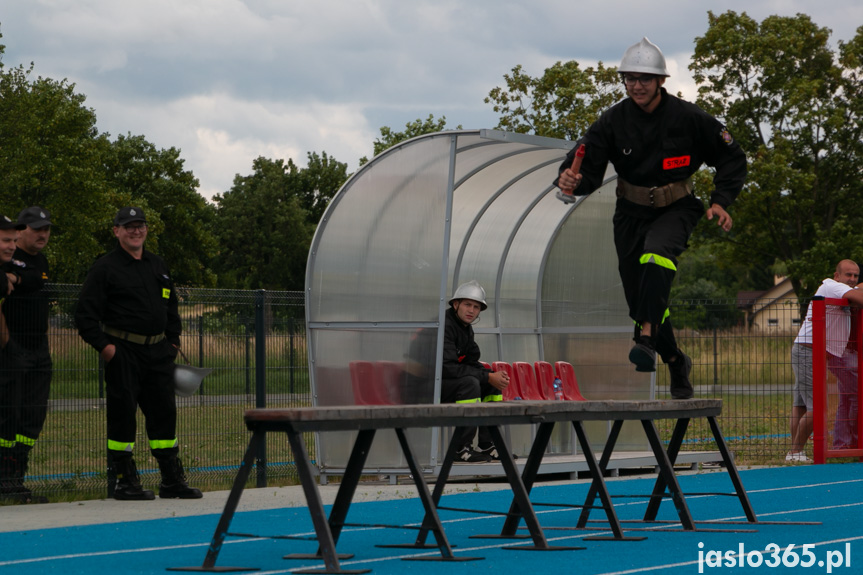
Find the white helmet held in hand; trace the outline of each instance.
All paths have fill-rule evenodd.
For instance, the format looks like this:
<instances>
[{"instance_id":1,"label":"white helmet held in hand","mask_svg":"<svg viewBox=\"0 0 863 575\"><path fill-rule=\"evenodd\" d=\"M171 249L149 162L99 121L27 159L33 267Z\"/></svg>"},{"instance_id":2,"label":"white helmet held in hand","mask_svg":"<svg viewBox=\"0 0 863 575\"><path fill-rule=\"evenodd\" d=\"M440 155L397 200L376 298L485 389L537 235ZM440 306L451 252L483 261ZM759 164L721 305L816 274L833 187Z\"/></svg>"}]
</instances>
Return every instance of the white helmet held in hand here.
<instances>
[{"instance_id":1,"label":"white helmet held in hand","mask_svg":"<svg viewBox=\"0 0 863 575\"><path fill-rule=\"evenodd\" d=\"M201 368L189 365L175 364L174 380L175 394L181 397L190 397L198 390L204 377L213 371L211 368Z\"/></svg>"},{"instance_id":2,"label":"white helmet held in hand","mask_svg":"<svg viewBox=\"0 0 863 575\"><path fill-rule=\"evenodd\" d=\"M651 74L659 76L668 77L665 59L659 47L651 42L645 36L641 41L631 46L625 51L618 70L620 74L629 72Z\"/></svg>"},{"instance_id":3,"label":"white helmet held in hand","mask_svg":"<svg viewBox=\"0 0 863 575\"><path fill-rule=\"evenodd\" d=\"M468 299L479 302L481 311L487 310L486 296L485 291L479 283L475 280L471 280L458 286L448 304L451 305L454 300Z\"/></svg>"}]
</instances>

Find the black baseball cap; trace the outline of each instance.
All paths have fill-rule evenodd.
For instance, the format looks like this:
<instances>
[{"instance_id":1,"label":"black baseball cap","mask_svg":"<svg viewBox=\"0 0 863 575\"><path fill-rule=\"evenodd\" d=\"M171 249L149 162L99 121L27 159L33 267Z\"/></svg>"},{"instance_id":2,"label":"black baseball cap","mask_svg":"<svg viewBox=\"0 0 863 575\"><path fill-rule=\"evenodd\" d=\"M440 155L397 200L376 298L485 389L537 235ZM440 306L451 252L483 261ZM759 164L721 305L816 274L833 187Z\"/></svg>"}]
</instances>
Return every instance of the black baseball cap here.
<instances>
[{"instance_id":1,"label":"black baseball cap","mask_svg":"<svg viewBox=\"0 0 863 575\"><path fill-rule=\"evenodd\" d=\"M146 223L146 218L142 209L135 207L124 207L119 210L115 216L114 221L114 226L124 226L129 223L138 221Z\"/></svg>"},{"instance_id":2,"label":"black baseball cap","mask_svg":"<svg viewBox=\"0 0 863 575\"><path fill-rule=\"evenodd\" d=\"M26 224L22 224L15 221L4 215L0 215L0 230L9 230L13 229L18 230L22 230L26 228Z\"/></svg>"},{"instance_id":3,"label":"black baseball cap","mask_svg":"<svg viewBox=\"0 0 863 575\"><path fill-rule=\"evenodd\" d=\"M52 225L50 218L50 212L37 206L33 206L25 209L20 212L17 219L18 223L34 229L38 229Z\"/></svg>"}]
</instances>

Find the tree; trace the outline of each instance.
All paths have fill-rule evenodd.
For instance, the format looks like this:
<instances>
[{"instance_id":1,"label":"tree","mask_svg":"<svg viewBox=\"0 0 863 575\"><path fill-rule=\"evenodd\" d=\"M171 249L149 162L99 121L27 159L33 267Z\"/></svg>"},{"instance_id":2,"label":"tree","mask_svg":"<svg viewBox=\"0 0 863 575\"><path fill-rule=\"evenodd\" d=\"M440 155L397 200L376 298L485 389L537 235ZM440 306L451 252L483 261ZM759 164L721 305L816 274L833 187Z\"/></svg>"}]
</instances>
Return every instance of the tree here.
<instances>
[{"instance_id":1,"label":"tree","mask_svg":"<svg viewBox=\"0 0 863 575\"><path fill-rule=\"evenodd\" d=\"M216 207L216 225L214 232L218 240L219 250L215 263L221 286L242 289L297 290L304 287L306 261L314 227L309 221L309 215L297 193L302 179L293 161L273 160L260 157L253 161L251 176L235 176L232 188L227 193L214 196Z\"/></svg>"},{"instance_id":2,"label":"tree","mask_svg":"<svg viewBox=\"0 0 863 575\"><path fill-rule=\"evenodd\" d=\"M45 251L52 267L52 280L59 282L80 282L94 258L102 251L100 238L93 230L103 230L113 215L110 205L115 205L117 198L107 183L101 161L110 144L95 128L96 116L93 110L84 106L85 96L75 93L73 84L44 78L31 79L32 65L25 69L22 65L7 70L0 65L0 174L0 202L6 215L15 219L19 210L32 205L39 205L52 213L53 228L51 241Z\"/></svg>"},{"instance_id":3,"label":"tree","mask_svg":"<svg viewBox=\"0 0 863 575\"><path fill-rule=\"evenodd\" d=\"M863 26L849 44L840 43L839 57L828 48L830 30L816 26L805 14L789 17L771 16L758 23L746 15L729 11L718 16L708 11L709 28L705 35L696 39L695 51L690 68L699 87L698 103L712 114L723 117L750 159L748 183L734 207L735 227L731 237L730 255L738 262L769 259L786 266L797 294L812 294L822 279L831 275L837 261L844 258L861 259L863 250L857 235L863 224L863 177L863 123L861 119L861 52Z\"/></svg>"},{"instance_id":4,"label":"tree","mask_svg":"<svg viewBox=\"0 0 863 575\"><path fill-rule=\"evenodd\" d=\"M216 278L210 264L217 248L212 226L215 209L197 192L198 181L190 171L184 170L179 150L172 148L159 150L142 136L119 136L111 145L104 163L109 184L120 196L129 198L130 202L144 209L150 230L146 247L160 254L169 265L176 285L215 286ZM105 247L111 250L115 241L112 235Z\"/></svg>"},{"instance_id":5,"label":"tree","mask_svg":"<svg viewBox=\"0 0 863 575\"><path fill-rule=\"evenodd\" d=\"M38 205L50 211L53 224L52 237L45 251L52 268L52 281L63 283L82 282L93 260L116 244L110 226L117 209L125 205L137 205L145 208L151 227L147 247L165 256L179 284L212 285L215 279L209 268L209 259L214 248L214 241L206 229L213 210L196 191L198 184L192 173L182 169L183 162L176 149L158 150L141 136L120 137L112 144L108 135L97 132L95 111L85 106L85 96L75 92L75 84L40 77L32 79L34 64L6 69L0 60L0 174L0 204L13 219L23 207ZM0 45L0 58L5 49Z\"/></svg>"},{"instance_id":6,"label":"tree","mask_svg":"<svg viewBox=\"0 0 863 575\"><path fill-rule=\"evenodd\" d=\"M308 152L307 157L307 168L300 170L289 160L291 174L297 176L291 179L293 191L299 199L302 207L306 210L308 223L317 226L329 202L347 180L347 164L337 161L323 152L320 156L314 152Z\"/></svg>"},{"instance_id":7,"label":"tree","mask_svg":"<svg viewBox=\"0 0 863 575\"><path fill-rule=\"evenodd\" d=\"M493 103L493 110L501 115L498 127L505 130L542 136L574 140L581 136L606 108L622 98L624 94L620 87L620 81L615 67L607 68L600 62L595 69L591 67L582 70L576 60L563 63L558 62L546 70L541 77L534 78L524 73L521 65L514 66L511 74L505 74L506 88L495 87L485 99L485 103Z\"/></svg>"},{"instance_id":8,"label":"tree","mask_svg":"<svg viewBox=\"0 0 863 575\"><path fill-rule=\"evenodd\" d=\"M446 117L443 116L439 119L435 120L432 113L425 121L418 119L405 125L406 129L402 132L395 132L389 127L385 126L380 128L381 136L375 140L373 144L374 156L402 142L418 136L439 132L446 130ZM368 158L364 157L359 160L359 165L362 166L368 162ZM459 130L463 127L459 125L455 129Z\"/></svg>"}]
</instances>

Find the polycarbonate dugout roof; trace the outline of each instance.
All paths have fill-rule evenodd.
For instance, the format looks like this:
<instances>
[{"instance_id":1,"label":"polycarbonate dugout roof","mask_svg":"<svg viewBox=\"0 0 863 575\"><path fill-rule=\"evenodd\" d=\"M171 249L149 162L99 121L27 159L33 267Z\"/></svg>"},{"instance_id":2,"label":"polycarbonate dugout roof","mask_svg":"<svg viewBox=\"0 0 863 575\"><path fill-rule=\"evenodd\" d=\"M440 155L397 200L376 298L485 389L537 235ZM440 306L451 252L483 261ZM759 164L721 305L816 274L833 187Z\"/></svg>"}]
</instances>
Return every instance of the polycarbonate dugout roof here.
<instances>
[{"instance_id":1,"label":"polycarbonate dugout roof","mask_svg":"<svg viewBox=\"0 0 863 575\"><path fill-rule=\"evenodd\" d=\"M632 399L653 397L651 377L634 372L626 359L633 332L618 275L612 230L615 178L611 171L601 189L571 205L556 199L553 181L572 142L490 130L445 131L408 140L382 153L356 172L334 197L320 222L311 246L306 276L306 308L311 384L315 405L440 402L444 312L456 285L475 278L486 289L488 308L473 327L484 361L567 361L573 364L583 393L590 398ZM345 438L320 439L317 448L321 470L347 460ZM394 443L371 453L367 465L379 469L399 469L399 450ZM437 433L413 438L433 463L438 454ZM529 434L512 432L516 452L529 450Z\"/></svg>"},{"instance_id":2,"label":"polycarbonate dugout roof","mask_svg":"<svg viewBox=\"0 0 863 575\"><path fill-rule=\"evenodd\" d=\"M614 200L613 172L601 190L569 206L557 200L552 182L572 142L491 130L444 131L408 140L380 154L354 174L333 199L318 228L312 244L307 271L307 315L314 384L321 385L323 376L349 368L352 361L407 361L415 335L437 329L454 286L474 278L486 288L489 307L474 327L486 361L571 360L562 338L595 334L602 339L632 335L617 274L611 227ZM341 388L317 401L352 403L350 383L342 380ZM424 358L431 372L439 372L439 366L431 364L438 352ZM583 367L604 361L596 356Z\"/></svg>"}]
</instances>

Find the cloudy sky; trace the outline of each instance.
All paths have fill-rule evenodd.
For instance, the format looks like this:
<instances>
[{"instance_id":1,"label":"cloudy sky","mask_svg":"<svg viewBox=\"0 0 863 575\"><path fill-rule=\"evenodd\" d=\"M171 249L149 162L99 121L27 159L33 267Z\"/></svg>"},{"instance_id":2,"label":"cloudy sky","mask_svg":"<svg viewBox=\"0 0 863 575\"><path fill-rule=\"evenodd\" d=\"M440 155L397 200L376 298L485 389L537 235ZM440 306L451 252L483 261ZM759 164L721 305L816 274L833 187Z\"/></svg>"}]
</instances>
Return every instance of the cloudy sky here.
<instances>
[{"instance_id":1,"label":"cloudy sky","mask_svg":"<svg viewBox=\"0 0 863 575\"><path fill-rule=\"evenodd\" d=\"M533 77L557 61L576 60L584 67L600 61L616 66L625 48L646 35L664 50L672 76L667 87L694 97L694 87L687 70L694 40L707 30L707 10L744 12L759 21L769 15L808 14L816 24L833 30L832 42L851 39L863 20L863 4L860 0L802 1L792 0L636 1L518 0L0 0L0 30L5 47L4 66L35 63L35 75L72 81L98 116L98 129L115 137L121 134L143 135L160 148L179 147L187 167L199 178L204 197L229 190L235 174L249 174L254 157L289 158L304 166L307 151L325 152L355 171L360 157L372 155L372 144L384 125L400 132L413 119L445 116L449 127L494 128L498 117L483 100L492 88L504 85L503 75L519 64Z\"/></svg>"}]
</instances>

